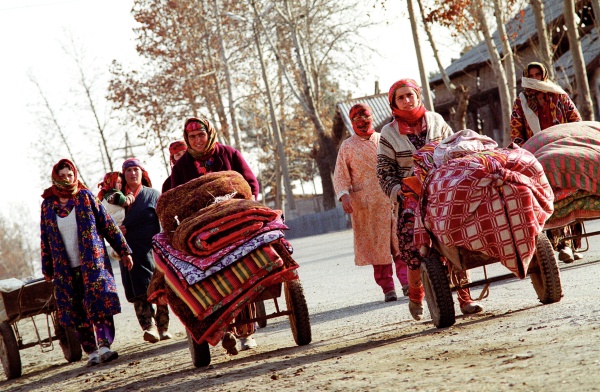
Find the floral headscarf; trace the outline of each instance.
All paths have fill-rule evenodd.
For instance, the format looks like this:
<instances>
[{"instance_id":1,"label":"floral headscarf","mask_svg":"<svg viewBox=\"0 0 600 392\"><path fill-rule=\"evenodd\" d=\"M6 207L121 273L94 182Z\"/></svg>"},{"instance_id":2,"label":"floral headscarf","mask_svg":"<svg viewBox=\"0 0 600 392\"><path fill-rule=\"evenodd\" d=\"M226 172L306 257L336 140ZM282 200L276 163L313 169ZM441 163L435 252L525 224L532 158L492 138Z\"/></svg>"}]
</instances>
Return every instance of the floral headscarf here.
<instances>
[{"instance_id":1,"label":"floral headscarf","mask_svg":"<svg viewBox=\"0 0 600 392\"><path fill-rule=\"evenodd\" d=\"M184 126L184 139L188 149L188 153L190 153L195 160L207 160L214 152L216 141L216 131L209 121L205 119L192 117L186 120ZM191 146L188 139L188 132L195 130L205 130L208 135L208 141L204 151L196 151Z\"/></svg>"},{"instance_id":2,"label":"floral headscarf","mask_svg":"<svg viewBox=\"0 0 600 392\"><path fill-rule=\"evenodd\" d=\"M73 163L68 159L64 158L54 165L51 176L52 180L52 186L44 190L42 196L43 200L53 196L60 198L70 198L76 195L80 190L88 188L78 179L78 172ZM60 179L58 174L59 168L63 166L64 163L74 172L74 178L73 182L64 181Z\"/></svg>"},{"instance_id":3,"label":"floral headscarf","mask_svg":"<svg viewBox=\"0 0 600 392\"><path fill-rule=\"evenodd\" d=\"M421 89L415 80L411 79L403 79L394 83L389 90L388 97L394 120L397 122L399 131L402 134L410 134L410 126L416 124L424 115L427 110L426 110L421 99ZM403 87L408 87L414 90L418 97L420 105L411 110L403 110L397 107L395 101L395 97L396 91Z\"/></svg>"},{"instance_id":4,"label":"floral headscarf","mask_svg":"<svg viewBox=\"0 0 600 392\"><path fill-rule=\"evenodd\" d=\"M373 118L372 109L366 104L359 103L355 105L350 109L349 114L353 129L358 136L369 137L375 130L373 126Z\"/></svg>"},{"instance_id":5,"label":"floral headscarf","mask_svg":"<svg viewBox=\"0 0 600 392\"><path fill-rule=\"evenodd\" d=\"M105 192L109 191L115 188L118 179L122 174L119 172L110 172L105 174L103 181L97 185L101 189L98 194L98 199L103 200Z\"/></svg>"}]
</instances>

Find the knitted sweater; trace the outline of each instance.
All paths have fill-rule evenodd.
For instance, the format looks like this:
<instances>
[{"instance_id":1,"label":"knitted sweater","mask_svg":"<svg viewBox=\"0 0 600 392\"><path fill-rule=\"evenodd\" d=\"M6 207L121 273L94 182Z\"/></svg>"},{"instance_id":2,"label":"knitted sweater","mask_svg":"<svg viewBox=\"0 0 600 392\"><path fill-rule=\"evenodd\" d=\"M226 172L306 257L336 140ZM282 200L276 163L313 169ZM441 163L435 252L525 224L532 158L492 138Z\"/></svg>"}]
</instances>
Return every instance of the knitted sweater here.
<instances>
[{"instance_id":1,"label":"knitted sweater","mask_svg":"<svg viewBox=\"0 0 600 392\"><path fill-rule=\"evenodd\" d=\"M384 126L382 130L378 148L377 163L377 174L380 185L386 195L394 202L399 202L398 193L401 189L402 179L412 175L414 165L412 156L416 149L407 136L401 134L395 121ZM429 111L425 113L424 118L427 130L426 142L436 141L440 141L451 135L453 131L445 121L442 116L434 112Z\"/></svg>"}]
</instances>

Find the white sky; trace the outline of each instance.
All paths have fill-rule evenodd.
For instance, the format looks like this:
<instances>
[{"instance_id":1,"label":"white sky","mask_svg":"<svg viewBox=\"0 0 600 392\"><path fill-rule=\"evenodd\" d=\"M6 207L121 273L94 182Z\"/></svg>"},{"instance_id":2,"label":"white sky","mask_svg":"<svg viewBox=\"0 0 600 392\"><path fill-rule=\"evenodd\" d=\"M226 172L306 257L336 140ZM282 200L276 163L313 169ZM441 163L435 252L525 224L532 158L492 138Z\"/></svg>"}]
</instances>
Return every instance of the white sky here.
<instances>
[{"instance_id":1,"label":"white sky","mask_svg":"<svg viewBox=\"0 0 600 392\"><path fill-rule=\"evenodd\" d=\"M127 65L136 61L135 43L132 28L134 21L130 14L133 0L0 0L0 115L0 181L3 185L0 194L0 213L14 216L15 212L31 214L34 219L38 219L41 189L50 184L39 184L39 172L50 173L51 167L38 167L31 157L31 144L39 134L39 126L33 118L32 104L40 99L27 74L32 71L55 105L71 105L63 100L69 96L69 86L74 84L72 66L59 43L65 39L65 30L69 31L86 46L87 56L96 60L95 65L106 73L113 58ZM404 1L386 1L387 9L384 13L380 5L373 9L374 0L364 0L369 5L361 11L377 15L377 19L387 19L387 23L380 24L366 34L365 41L374 46L383 54L385 58L374 58L363 80L357 81L354 96L372 95L375 80L379 80L382 91L386 91L393 82L404 77L411 77L419 81L418 69ZM166 176L163 168L153 171L152 163L147 163L155 187L159 188ZM449 64L450 56L456 57L456 49L448 37L446 42L438 42L438 46L446 49L444 57ZM435 68L435 63L431 54L426 54L427 73ZM423 40L422 46L428 50L428 43ZM96 183L94 179L88 179L88 183Z\"/></svg>"}]
</instances>

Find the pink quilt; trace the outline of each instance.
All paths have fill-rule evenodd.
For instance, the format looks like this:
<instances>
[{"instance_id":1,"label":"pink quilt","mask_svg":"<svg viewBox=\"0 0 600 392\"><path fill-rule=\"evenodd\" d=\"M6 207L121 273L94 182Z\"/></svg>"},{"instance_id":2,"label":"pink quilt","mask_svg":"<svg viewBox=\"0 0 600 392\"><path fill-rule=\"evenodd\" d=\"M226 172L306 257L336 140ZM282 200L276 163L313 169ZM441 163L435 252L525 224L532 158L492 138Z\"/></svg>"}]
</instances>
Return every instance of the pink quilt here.
<instances>
[{"instance_id":1,"label":"pink quilt","mask_svg":"<svg viewBox=\"0 0 600 392\"><path fill-rule=\"evenodd\" d=\"M470 153L464 156L449 160L437 168L434 163L433 154L435 144L429 144L414 155L416 176L421 179L424 186L421 208L416 211L414 242L418 249L423 245L431 246L429 232L440 242L449 247L459 247L481 252L498 260L518 277L522 279L535 252L535 239L553 210L553 193L541 165L530 152L517 147Z\"/></svg>"}]
</instances>

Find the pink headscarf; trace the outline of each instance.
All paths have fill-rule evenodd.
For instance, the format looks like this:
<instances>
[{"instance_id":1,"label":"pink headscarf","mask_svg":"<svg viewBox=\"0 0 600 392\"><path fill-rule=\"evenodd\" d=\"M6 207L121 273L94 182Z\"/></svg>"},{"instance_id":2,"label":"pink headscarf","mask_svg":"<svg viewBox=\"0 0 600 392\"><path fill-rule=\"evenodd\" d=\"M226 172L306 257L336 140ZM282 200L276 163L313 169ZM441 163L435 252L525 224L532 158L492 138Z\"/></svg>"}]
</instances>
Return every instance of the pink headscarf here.
<instances>
[{"instance_id":1,"label":"pink headscarf","mask_svg":"<svg viewBox=\"0 0 600 392\"><path fill-rule=\"evenodd\" d=\"M398 125L399 132L404 135L412 133L411 132L410 126L414 126L424 115L427 110L424 106L421 100L421 89L414 79L403 79L394 83L391 87L388 94L388 98L394 119ZM412 110L403 110L397 107L394 99L396 91L403 87L408 87L414 90L418 97L421 104Z\"/></svg>"},{"instance_id":2,"label":"pink headscarf","mask_svg":"<svg viewBox=\"0 0 600 392\"><path fill-rule=\"evenodd\" d=\"M358 136L367 137L371 135L375 130L373 127L373 122L372 111L370 107L366 104L359 103L355 105L350 109L349 114L353 129Z\"/></svg>"}]
</instances>

